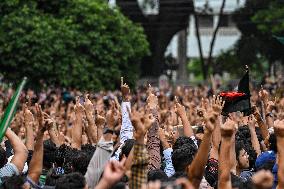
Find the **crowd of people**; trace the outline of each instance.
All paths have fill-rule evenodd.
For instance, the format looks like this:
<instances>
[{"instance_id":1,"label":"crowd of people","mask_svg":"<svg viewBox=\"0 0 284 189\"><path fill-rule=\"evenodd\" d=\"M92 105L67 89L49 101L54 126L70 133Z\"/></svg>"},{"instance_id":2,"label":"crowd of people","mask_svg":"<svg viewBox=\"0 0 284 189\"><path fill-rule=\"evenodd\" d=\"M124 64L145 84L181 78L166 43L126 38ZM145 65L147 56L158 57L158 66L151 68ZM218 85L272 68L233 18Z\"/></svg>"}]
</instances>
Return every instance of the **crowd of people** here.
<instances>
[{"instance_id":1,"label":"crowd of people","mask_svg":"<svg viewBox=\"0 0 284 189\"><path fill-rule=\"evenodd\" d=\"M110 92L84 93L75 90L63 91L57 88L49 88L39 92L35 92L30 89L22 92L18 109L12 122L5 135L0 148L0 188L10 189L27 188L84 189L158 189L162 188L175 189L181 188L188 189L211 189L215 188L224 189L234 188L239 189L251 188L256 189L268 189L273 188L284 189L284 136L284 100L283 81L279 80L274 83L263 83L264 88L258 87L252 87L250 100L252 105L251 115L246 116L240 112L235 112L225 116L221 115L225 101L219 96L220 88L216 87L210 88L205 86L191 87L178 87L166 89L161 89L149 86L138 88L132 91L122 78L120 90ZM10 88L0 87L0 115L2 115L14 91Z\"/></svg>"}]
</instances>

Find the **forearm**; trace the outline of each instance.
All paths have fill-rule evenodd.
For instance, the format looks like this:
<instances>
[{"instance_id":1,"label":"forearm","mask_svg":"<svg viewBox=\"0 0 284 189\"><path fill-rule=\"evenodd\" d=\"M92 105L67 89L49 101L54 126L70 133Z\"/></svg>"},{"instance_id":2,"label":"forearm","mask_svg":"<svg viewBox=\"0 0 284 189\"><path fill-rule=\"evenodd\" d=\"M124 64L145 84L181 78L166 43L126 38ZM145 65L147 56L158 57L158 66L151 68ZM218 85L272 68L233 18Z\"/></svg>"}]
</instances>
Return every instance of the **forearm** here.
<instances>
[{"instance_id":1,"label":"forearm","mask_svg":"<svg viewBox=\"0 0 284 189\"><path fill-rule=\"evenodd\" d=\"M97 135L98 131L97 130L97 126L96 128L95 122L92 115L91 115L87 113L86 114L86 115L88 123L87 130L86 128L87 134L90 138L93 144L96 144L98 140Z\"/></svg>"},{"instance_id":2,"label":"forearm","mask_svg":"<svg viewBox=\"0 0 284 189\"><path fill-rule=\"evenodd\" d=\"M80 113L81 114L76 114L76 117L74 125L72 129L72 140L71 147L79 150L81 149L82 141L82 126L83 128L82 114Z\"/></svg>"},{"instance_id":3,"label":"forearm","mask_svg":"<svg viewBox=\"0 0 284 189\"><path fill-rule=\"evenodd\" d=\"M37 136L36 142L33 154L31 161L29 165L29 170L28 174L29 178L30 178L36 183L38 183L39 178L42 171L43 157L43 139L44 133L40 131Z\"/></svg>"},{"instance_id":4,"label":"forearm","mask_svg":"<svg viewBox=\"0 0 284 189\"><path fill-rule=\"evenodd\" d=\"M24 167L24 163L26 162L28 154L28 151L26 147L22 142L18 136L9 128L8 128L6 132L6 136L10 142L12 146L14 153L14 155L11 161L17 168L19 172L23 172L22 171Z\"/></svg>"},{"instance_id":5,"label":"forearm","mask_svg":"<svg viewBox=\"0 0 284 189\"><path fill-rule=\"evenodd\" d=\"M220 152L219 163L219 176L218 185L219 189L230 189L232 188L231 183L230 172L231 162L227 160L229 159L226 157L230 157L231 155L230 153L232 144L231 139L225 138L222 141Z\"/></svg>"},{"instance_id":6,"label":"forearm","mask_svg":"<svg viewBox=\"0 0 284 189\"><path fill-rule=\"evenodd\" d=\"M261 152L260 148L260 144L259 144L257 136L255 131L255 127L249 127L250 132L251 136L251 139L252 145L257 155L258 156L259 156Z\"/></svg>"},{"instance_id":7,"label":"forearm","mask_svg":"<svg viewBox=\"0 0 284 189\"><path fill-rule=\"evenodd\" d=\"M216 121L216 125L212 135L212 147L210 153L210 158L213 158L217 160L219 159L218 150L220 145L221 139L220 125L219 116L218 119Z\"/></svg>"},{"instance_id":8,"label":"forearm","mask_svg":"<svg viewBox=\"0 0 284 189\"><path fill-rule=\"evenodd\" d=\"M26 124L26 139L25 144L28 150L34 150L34 140L33 127L33 123L28 123L30 124Z\"/></svg>"},{"instance_id":9,"label":"forearm","mask_svg":"<svg viewBox=\"0 0 284 189\"><path fill-rule=\"evenodd\" d=\"M131 110L131 106L130 102L122 102L121 106L122 118L122 123L120 133L120 140L121 144L125 144L123 143L128 139L132 139L133 137L133 127L130 119L129 116L127 108L130 110Z\"/></svg>"},{"instance_id":10,"label":"forearm","mask_svg":"<svg viewBox=\"0 0 284 189\"><path fill-rule=\"evenodd\" d=\"M207 163L210 148L211 136L212 138L212 133L208 132L205 132L204 135L202 142L195 157L193 161L187 170L189 177L189 179L195 187L196 188L198 188L202 179L206 163Z\"/></svg>"},{"instance_id":11,"label":"forearm","mask_svg":"<svg viewBox=\"0 0 284 189\"><path fill-rule=\"evenodd\" d=\"M160 141L158 135L159 128L159 124L157 110L155 109L151 110L151 111L156 120L154 124L152 125L147 134L147 150L149 154L150 159L149 162L148 171L152 170L159 169L161 165L160 146Z\"/></svg>"},{"instance_id":12,"label":"forearm","mask_svg":"<svg viewBox=\"0 0 284 189\"><path fill-rule=\"evenodd\" d=\"M180 116L182 121L184 131L184 135L187 137L195 136L194 135L192 128L188 119L185 113L184 115L182 115Z\"/></svg>"},{"instance_id":13,"label":"forearm","mask_svg":"<svg viewBox=\"0 0 284 189\"><path fill-rule=\"evenodd\" d=\"M264 122L260 116L257 116L256 118L258 125L260 129L261 134L263 138L263 139L267 138L267 137L269 134L269 132Z\"/></svg>"},{"instance_id":14,"label":"forearm","mask_svg":"<svg viewBox=\"0 0 284 189\"><path fill-rule=\"evenodd\" d=\"M99 184L95 186L94 189L108 189L112 187L112 185L103 179L101 179L99 183L97 183Z\"/></svg>"}]
</instances>

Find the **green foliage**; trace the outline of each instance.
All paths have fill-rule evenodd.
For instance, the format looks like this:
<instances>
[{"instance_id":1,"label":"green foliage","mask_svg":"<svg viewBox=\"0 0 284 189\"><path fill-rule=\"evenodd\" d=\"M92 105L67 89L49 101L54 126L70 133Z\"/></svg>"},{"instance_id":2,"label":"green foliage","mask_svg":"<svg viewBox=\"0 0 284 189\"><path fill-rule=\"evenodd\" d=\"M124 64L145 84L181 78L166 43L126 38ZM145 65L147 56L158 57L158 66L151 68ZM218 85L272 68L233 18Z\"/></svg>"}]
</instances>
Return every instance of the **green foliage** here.
<instances>
[{"instance_id":1,"label":"green foliage","mask_svg":"<svg viewBox=\"0 0 284 189\"><path fill-rule=\"evenodd\" d=\"M148 54L148 43L141 27L134 24L125 17L116 9L109 8L105 1L83 0L32 0L28 1L20 0L5 0L0 2L0 62L1 70L6 80L15 81L26 75L34 84L38 84L41 79L50 84L54 84L67 87L73 87L92 90L97 89L113 89L119 81L120 76L125 76L132 85L138 77L138 64L142 57Z\"/></svg>"},{"instance_id":2,"label":"green foliage","mask_svg":"<svg viewBox=\"0 0 284 189\"><path fill-rule=\"evenodd\" d=\"M256 13L252 18L252 21L257 24L257 28L262 32L265 34L269 34L267 33L274 34L284 34L284 19L283 21L284 15L284 6L283 2L279 2L274 0L275 1L271 1L270 4L267 9L261 10Z\"/></svg>"}]
</instances>

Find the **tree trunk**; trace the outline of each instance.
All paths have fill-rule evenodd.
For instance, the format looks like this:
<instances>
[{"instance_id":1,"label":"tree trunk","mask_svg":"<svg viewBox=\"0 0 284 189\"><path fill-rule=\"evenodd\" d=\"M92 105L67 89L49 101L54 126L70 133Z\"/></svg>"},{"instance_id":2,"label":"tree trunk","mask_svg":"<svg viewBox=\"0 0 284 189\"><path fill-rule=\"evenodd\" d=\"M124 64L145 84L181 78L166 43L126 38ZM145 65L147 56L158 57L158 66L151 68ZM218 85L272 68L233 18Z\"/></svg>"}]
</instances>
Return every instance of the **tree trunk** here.
<instances>
[{"instance_id":1,"label":"tree trunk","mask_svg":"<svg viewBox=\"0 0 284 189\"><path fill-rule=\"evenodd\" d=\"M226 0L223 0L222 3L219 14L219 19L216 27L214 31L210 45L210 47L208 59L207 64L208 68L207 68L208 70L210 65L211 67L212 61L212 56L214 48L214 46L216 39L218 31L220 27L221 21L223 14L225 6Z\"/></svg>"},{"instance_id":2,"label":"tree trunk","mask_svg":"<svg viewBox=\"0 0 284 189\"><path fill-rule=\"evenodd\" d=\"M195 23L195 29L198 45L199 53L201 64L201 68L204 80L206 80L208 76L208 70L205 62L204 59L201 40L200 38L199 25L199 20L194 7L194 13L193 11Z\"/></svg>"},{"instance_id":3,"label":"tree trunk","mask_svg":"<svg viewBox=\"0 0 284 189\"><path fill-rule=\"evenodd\" d=\"M181 31L180 31L178 35L178 54L177 61L179 66L178 67L178 72L177 79L182 82L187 82L188 78L187 71L187 31L186 29Z\"/></svg>"}]
</instances>

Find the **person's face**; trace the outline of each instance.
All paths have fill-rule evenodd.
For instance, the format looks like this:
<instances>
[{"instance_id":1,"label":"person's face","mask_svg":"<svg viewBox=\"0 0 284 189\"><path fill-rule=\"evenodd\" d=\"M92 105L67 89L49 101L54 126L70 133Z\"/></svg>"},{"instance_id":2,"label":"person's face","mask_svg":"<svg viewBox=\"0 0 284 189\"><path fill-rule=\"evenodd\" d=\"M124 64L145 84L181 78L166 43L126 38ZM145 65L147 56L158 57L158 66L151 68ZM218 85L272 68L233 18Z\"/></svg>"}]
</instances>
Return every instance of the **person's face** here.
<instances>
[{"instance_id":1,"label":"person's face","mask_svg":"<svg viewBox=\"0 0 284 189\"><path fill-rule=\"evenodd\" d=\"M245 150L243 148L240 152L239 157L239 166L241 169L245 169L249 167L249 156Z\"/></svg>"}]
</instances>

